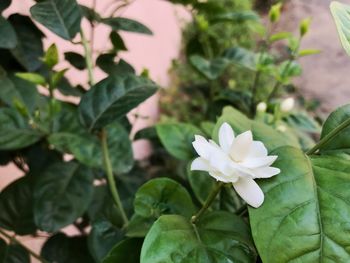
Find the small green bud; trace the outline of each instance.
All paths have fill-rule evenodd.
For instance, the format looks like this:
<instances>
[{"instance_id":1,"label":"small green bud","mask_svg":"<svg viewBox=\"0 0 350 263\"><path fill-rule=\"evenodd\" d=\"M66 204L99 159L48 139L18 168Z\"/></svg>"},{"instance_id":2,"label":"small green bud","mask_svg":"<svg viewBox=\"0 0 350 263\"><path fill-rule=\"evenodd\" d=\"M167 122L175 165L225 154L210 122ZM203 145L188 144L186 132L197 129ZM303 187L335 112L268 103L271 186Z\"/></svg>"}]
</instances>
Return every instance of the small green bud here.
<instances>
[{"instance_id":1,"label":"small green bud","mask_svg":"<svg viewBox=\"0 0 350 263\"><path fill-rule=\"evenodd\" d=\"M141 76L147 78L151 77L149 76L150 74L149 75L149 70L146 68L144 68L141 73Z\"/></svg>"},{"instance_id":2,"label":"small green bud","mask_svg":"<svg viewBox=\"0 0 350 263\"><path fill-rule=\"evenodd\" d=\"M47 50L43 59L43 61L49 68L53 68L59 61L59 57L57 47L55 44L52 44Z\"/></svg>"},{"instance_id":3,"label":"small green bud","mask_svg":"<svg viewBox=\"0 0 350 263\"><path fill-rule=\"evenodd\" d=\"M207 31L209 27L209 23L207 19L202 15L198 15L196 18L196 20L201 31Z\"/></svg>"},{"instance_id":4,"label":"small green bud","mask_svg":"<svg viewBox=\"0 0 350 263\"><path fill-rule=\"evenodd\" d=\"M304 19L301 21L299 29L300 29L300 36L302 37L307 34L307 33L309 30L309 29L311 22L311 18L307 18L305 19Z\"/></svg>"},{"instance_id":5,"label":"small green bud","mask_svg":"<svg viewBox=\"0 0 350 263\"><path fill-rule=\"evenodd\" d=\"M278 22L280 18L281 13L282 3L278 3L274 5L273 5L270 10L269 13L269 18L272 23Z\"/></svg>"}]
</instances>

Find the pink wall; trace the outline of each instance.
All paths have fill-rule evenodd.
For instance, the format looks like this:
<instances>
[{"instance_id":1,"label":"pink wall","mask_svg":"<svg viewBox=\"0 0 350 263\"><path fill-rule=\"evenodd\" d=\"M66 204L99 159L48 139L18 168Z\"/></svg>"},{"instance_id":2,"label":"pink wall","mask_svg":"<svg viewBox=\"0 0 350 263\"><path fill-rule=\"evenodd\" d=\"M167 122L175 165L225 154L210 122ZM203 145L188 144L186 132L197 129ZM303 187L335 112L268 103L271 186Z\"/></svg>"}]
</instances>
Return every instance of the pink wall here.
<instances>
[{"instance_id":1,"label":"pink wall","mask_svg":"<svg viewBox=\"0 0 350 263\"><path fill-rule=\"evenodd\" d=\"M129 51L120 55L134 66L139 73L146 67L149 71L152 79L161 85L166 86L168 82L167 72L171 64L171 60L177 57L180 43L180 24L179 17L187 17L187 12L171 5L167 1L161 0L136 0L127 9L123 10L122 16L129 18L133 18L145 24L154 32L154 36L148 36L130 33L122 33ZM134 124L138 128L146 126L155 121L157 117L157 97L155 96L147 101L136 110L149 118L145 120L139 120ZM48 31L40 25L37 25L46 33L45 48L54 42L57 44L62 57L63 52L75 50L82 53L82 48L78 45L74 45L67 41L62 40L52 33ZM12 165L5 167L0 167L0 189L4 187L23 174ZM109 47L107 40L109 33L108 28L103 26L96 27L95 44L95 55ZM7 16L12 13L17 12L24 14L28 14L29 7L34 4L34 1L13 0L10 8L3 14ZM86 72L81 72L70 68L67 75L74 84L82 83L86 83ZM43 239L34 239L30 237L23 237L24 243L39 252ZM97 0L97 11L107 10L106 14L110 14L112 0ZM142 158L147 153L147 146L143 143L139 143L136 147L135 153L138 158ZM96 69L95 74L96 81L102 79L105 75L100 71ZM91 6L93 0L78 0L79 3L89 6ZM87 35L90 36L90 29L88 23L84 22L84 29ZM66 68L67 64L62 63L59 67Z\"/></svg>"}]
</instances>

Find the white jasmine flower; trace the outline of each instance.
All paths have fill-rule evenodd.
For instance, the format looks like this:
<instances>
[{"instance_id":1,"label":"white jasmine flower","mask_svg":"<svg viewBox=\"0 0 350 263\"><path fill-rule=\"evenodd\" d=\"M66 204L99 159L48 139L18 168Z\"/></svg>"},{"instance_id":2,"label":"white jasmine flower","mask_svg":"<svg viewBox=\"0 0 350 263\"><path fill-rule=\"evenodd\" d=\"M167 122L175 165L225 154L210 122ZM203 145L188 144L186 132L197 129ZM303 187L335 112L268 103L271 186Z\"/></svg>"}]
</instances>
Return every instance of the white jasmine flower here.
<instances>
[{"instance_id":1,"label":"white jasmine flower","mask_svg":"<svg viewBox=\"0 0 350 263\"><path fill-rule=\"evenodd\" d=\"M279 125L277 128L278 131L282 132L286 132L287 131L287 127L284 125Z\"/></svg>"},{"instance_id":2,"label":"white jasmine flower","mask_svg":"<svg viewBox=\"0 0 350 263\"><path fill-rule=\"evenodd\" d=\"M257 111L260 112L266 112L267 106L268 105L264 102L260 102L257 106Z\"/></svg>"},{"instance_id":3,"label":"white jasmine flower","mask_svg":"<svg viewBox=\"0 0 350 263\"><path fill-rule=\"evenodd\" d=\"M235 137L233 130L229 124L223 123L220 128L219 133L219 146L212 140L207 141L204 137L196 134L193 146L199 156L192 163L191 170L207 171L213 177L217 180L226 183L231 183L238 194L250 205L256 208L260 206L264 200L264 194L254 179L259 178L269 178L280 173L280 169L270 166L277 158L277 156L269 156L266 148L262 142L253 140L251 131L247 131Z\"/></svg>"},{"instance_id":4,"label":"white jasmine flower","mask_svg":"<svg viewBox=\"0 0 350 263\"><path fill-rule=\"evenodd\" d=\"M295 102L294 98L288 98L283 101L282 102L280 107L282 112L288 112L292 110L294 108Z\"/></svg>"}]
</instances>

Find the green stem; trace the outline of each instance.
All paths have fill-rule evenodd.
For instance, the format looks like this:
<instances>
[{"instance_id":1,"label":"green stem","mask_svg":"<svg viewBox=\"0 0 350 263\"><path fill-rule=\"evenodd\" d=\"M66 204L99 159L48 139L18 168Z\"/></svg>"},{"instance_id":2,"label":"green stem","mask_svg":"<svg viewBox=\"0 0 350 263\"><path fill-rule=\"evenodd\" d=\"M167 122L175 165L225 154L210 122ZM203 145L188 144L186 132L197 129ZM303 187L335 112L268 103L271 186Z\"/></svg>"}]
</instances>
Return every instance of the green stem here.
<instances>
[{"instance_id":1,"label":"green stem","mask_svg":"<svg viewBox=\"0 0 350 263\"><path fill-rule=\"evenodd\" d=\"M109 187L111 193L115 204L119 210L121 214L125 227L129 222L125 212L118 192L113 174L109 153L107 142L107 135L105 130L104 128L101 132L101 143L103 155L103 159Z\"/></svg>"},{"instance_id":2,"label":"green stem","mask_svg":"<svg viewBox=\"0 0 350 263\"><path fill-rule=\"evenodd\" d=\"M36 253L21 243L19 240L12 236L8 234L4 231L1 228L0 230L0 234L6 238L11 242L21 246L24 249L32 256L36 259L43 263L48 263L50 262L46 260Z\"/></svg>"},{"instance_id":3,"label":"green stem","mask_svg":"<svg viewBox=\"0 0 350 263\"><path fill-rule=\"evenodd\" d=\"M93 69L92 54L91 49L89 45L88 41L85 36L83 30L80 31L80 32L82 43L84 48L85 56L85 60L88 72L89 81L90 85L94 85L94 78Z\"/></svg>"},{"instance_id":4,"label":"green stem","mask_svg":"<svg viewBox=\"0 0 350 263\"><path fill-rule=\"evenodd\" d=\"M350 125L350 118L349 118L334 129L322 139L312 148L305 153L308 155L309 155L313 154L321 148L335 137L342 131Z\"/></svg>"},{"instance_id":5,"label":"green stem","mask_svg":"<svg viewBox=\"0 0 350 263\"><path fill-rule=\"evenodd\" d=\"M281 82L277 81L275 84L275 86L274 86L272 91L271 92L268 97L267 102L269 102L273 99L281 85Z\"/></svg>"},{"instance_id":6,"label":"green stem","mask_svg":"<svg viewBox=\"0 0 350 263\"><path fill-rule=\"evenodd\" d=\"M193 224L195 224L202 215L210 206L221 189L224 184L225 183L219 182L221 183L216 184L214 188L210 194L200 210L193 216L192 215L191 222Z\"/></svg>"},{"instance_id":7,"label":"green stem","mask_svg":"<svg viewBox=\"0 0 350 263\"><path fill-rule=\"evenodd\" d=\"M256 97L257 93L258 85L260 78L261 72L259 71L257 71L255 75L254 81L252 86L252 90L251 107L251 113L254 118L256 111Z\"/></svg>"}]
</instances>

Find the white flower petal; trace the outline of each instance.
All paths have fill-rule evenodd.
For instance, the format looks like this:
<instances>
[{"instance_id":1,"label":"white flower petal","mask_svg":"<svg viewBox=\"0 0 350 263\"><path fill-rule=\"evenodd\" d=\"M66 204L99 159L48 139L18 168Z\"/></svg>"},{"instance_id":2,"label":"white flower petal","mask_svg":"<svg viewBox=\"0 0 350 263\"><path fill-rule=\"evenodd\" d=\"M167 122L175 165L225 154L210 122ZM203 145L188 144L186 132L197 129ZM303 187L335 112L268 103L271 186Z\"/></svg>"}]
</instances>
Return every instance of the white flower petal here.
<instances>
[{"instance_id":1,"label":"white flower petal","mask_svg":"<svg viewBox=\"0 0 350 263\"><path fill-rule=\"evenodd\" d=\"M271 167L264 167L262 168L258 168L253 170L254 175L254 178L269 178L276 175L280 173L280 169L279 168Z\"/></svg>"},{"instance_id":2,"label":"white flower petal","mask_svg":"<svg viewBox=\"0 0 350 263\"><path fill-rule=\"evenodd\" d=\"M251 131L246 131L235 138L231 146L230 150L230 154L233 159L238 162L243 161L246 157L250 149L253 142L253 139Z\"/></svg>"},{"instance_id":3,"label":"white flower petal","mask_svg":"<svg viewBox=\"0 0 350 263\"><path fill-rule=\"evenodd\" d=\"M271 156L262 157L254 158L248 158L246 159L241 163L240 164L245 167L248 168L252 169L257 168L269 166L279 157L277 156L273 156L273 155Z\"/></svg>"},{"instance_id":4,"label":"white flower petal","mask_svg":"<svg viewBox=\"0 0 350 263\"><path fill-rule=\"evenodd\" d=\"M199 135L195 135L195 140L192 144L194 148L200 157L207 159L209 158L211 149L212 147L209 143L203 136Z\"/></svg>"},{"instance_id":5,"label":"white flower petal","mask_svg":"<svg viewBox=\"0 0 350 263\"><path fill-rule=\"evenodd\" d=\"M231 179L226 176L223 174L219 172L218 172L213 171L209 172L209 175L216 179L218 181L220 181L226 183L232 183Z\"/></svg>"},{"instance_id":6,"label":"white flower petal","mask_svg":"<svg viewBox=\"0 0 350 263\"><path fill-rule=\"evenodd\" d=\"M258 185L252 178L242 177L237 181L237 182L233 184L233 186L237 193L250 205L256 208L257 208L262 205L262 204L264 200L264 194Z\"/></svg>"},{"instance_id":7,"label":"white flower petal","mask_svg":"<svg viewBox=\"0 0 350 263\"><path fill-rule=\"evenodd\" d=\"M205 158L198 157L192 162L191 166L191 170L204 171L208 171L208 172L212 170L207 160L203 159Z\"/></svg>"},{"instance_id":8,"label":"white flower petal","mask_svg":"<svg viewBox=\"0 0 350 263\"><path fill-rule=\"evenodd\" d=\"M248 155L247 153L247 158L262 157L266 157L268 154L268 152L265 146L262 142L258 141L253 141L253 144L252 142Z\"/></svg>"},{"instance_id":9,"label":"white flower petal","mask_svg":"<svg viewBox=\"0 0 350 263\"><path fill-rule=\"evenodd\" d=\"M229 153L229 151L234 139L234 133L231 127L228 123L226 123L226 122L222 124L219 130L219 143L221 148L227 153Z\"/></svg>"}]
</instances>

